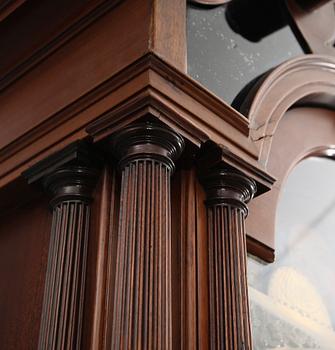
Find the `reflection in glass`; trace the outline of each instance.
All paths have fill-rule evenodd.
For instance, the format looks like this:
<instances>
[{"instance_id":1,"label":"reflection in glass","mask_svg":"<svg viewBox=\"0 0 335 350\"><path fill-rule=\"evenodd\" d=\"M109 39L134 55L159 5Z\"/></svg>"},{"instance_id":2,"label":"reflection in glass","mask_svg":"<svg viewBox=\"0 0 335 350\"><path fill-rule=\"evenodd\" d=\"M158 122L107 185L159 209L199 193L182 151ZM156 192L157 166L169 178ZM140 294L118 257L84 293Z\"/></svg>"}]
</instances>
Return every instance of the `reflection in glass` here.
<instances>
[{"instance_id":1,"label":"reflection in glass","mask_svg":"<svg viewBox=\"0 0 335 350\"><path fill-rule=\"evenodd\" d=\"M276 263L265 265L253 258L249 257L248 273L254 343L254 350L283 349L315 349L330 350L335 349L335 209L335 189L333 183L335 176L335 161L323 158L309 158L297 165L290 175L284 187L277 212L276 249Z\"/></svg>"},{"instance_id":2,"label":"reflection in glass","mask_svg":"<svg viewBox=\"0 0 335 350\"><path fill-rule=\"evenodd\" d=\"M228 103L231 103L241 90L255 78L288 59L303 54L302 49L288 26L274 32L256 43L250 41L235 33L230 27L225 16L226 6L210 8L195 7L189 4L187 11L187 38L188 72L191 76Z\"/></svg>"}]
</instances>

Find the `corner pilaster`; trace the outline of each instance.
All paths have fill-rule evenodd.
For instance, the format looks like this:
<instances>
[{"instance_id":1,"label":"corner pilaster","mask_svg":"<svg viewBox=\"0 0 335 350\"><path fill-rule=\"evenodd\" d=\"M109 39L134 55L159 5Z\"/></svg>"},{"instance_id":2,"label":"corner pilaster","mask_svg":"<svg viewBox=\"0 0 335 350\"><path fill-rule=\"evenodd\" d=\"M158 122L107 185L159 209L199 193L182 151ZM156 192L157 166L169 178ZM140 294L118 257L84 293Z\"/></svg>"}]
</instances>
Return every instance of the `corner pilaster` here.
<instances>
[{"instance_id":1,"label":"corner pilaster","mask_svg":"<svg viewBox=\"0 0 335 350\"><path fill-rule=\"evenodd\" d=\"M122 173L117 258L112 336L112 349L172 349L172 302L171 239L171 197L170 178L174 168L174 163L181 153L184 146L183 138L167 127L153 123L152 122L131 124L113 136L111 142L111 150L119 157L119 166Z\"/></svg>"},{"instance_id":2,"label":"corner pilaster","mask_svg":"<svg viewBox=\"0 0 335 350\"><path fill-rule=\"evenodd\" d=\"M42 350L63 349L80 349L82 328L88 241L90 217L90 204L92 200L92 195L98 176L97 165L97 156L93 154L87 145L81 142L76 142L62 151L55 154L35 165L23 174L30 183L37 183L45 190L50 197L50 205L52 212L52 223L47 270L38 348Z\"/></svg>"},{"instance_id":3,"label":"corner pilaster","mask_svg":"<svg viewBox=\"0 0 335 350\"><path fill-rule=\"evenodd\" d=\"M226 164L222 163L202 171L200 176L207 195L206 205L207 211L209 258L209 299L210 327L210 349L226 349L251 350L252 346L246 266L247 262L245 219L248 213L247 203L251 200L256 191L256 182Z\"/></svg>"}]
</instances>

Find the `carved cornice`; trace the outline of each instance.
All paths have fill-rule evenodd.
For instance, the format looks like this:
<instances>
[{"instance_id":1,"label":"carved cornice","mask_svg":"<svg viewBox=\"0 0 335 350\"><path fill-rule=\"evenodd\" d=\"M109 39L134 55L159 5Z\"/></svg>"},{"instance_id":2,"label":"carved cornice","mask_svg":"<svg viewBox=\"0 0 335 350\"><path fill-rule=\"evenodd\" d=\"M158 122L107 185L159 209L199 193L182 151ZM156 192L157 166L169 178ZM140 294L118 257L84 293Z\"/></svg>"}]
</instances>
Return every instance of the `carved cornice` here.
<instances>
[{"instance_id":1,"label":"carved cornice","mask_svg":"<svg viewBox=\"0 0 335 350\"><path fill-rule=\"evenodd\" d=\"M208 90L189 76L170 65L152 53L146 55L129 67L111 79L116 81L118 88L127 82L145 73L147 76L148 90L141 90L142 95L137 95L129 101L121 105L109 112L94 123L93 123L86 129L94 136L115 123L114 119L116 114L120 114L121 107L123 107L123 112L127 113L127 108L133 108L133 105L138 103L138 100L142 100L144 94L151 97L153 104L155 108L155 101L163 106L168 102L162 99L167 98L171 96L163 96L167 91L159 88L166 83L173 86L184 94L190 100L200 104L217 116L219 116L218 121L220 120L229 124L235 129L239 130L243 135L248 135L249 130L248 126L250 122L241 114ZM204 120L202 122L213 130L222 131L217 130L219 126L214 126ZM199 135L195 135L200 143L203 136ZM168 101L177 106L180 102L178 101ZM201 117L193 115L192 117L197 119L200 123ZM114 90L116 86L109 86Z\"/></svg>"},{"instance_id":2,"label":"carved cornice","mask_svg":"<svg viewBox=\"0 0 335 350\"><path fill-rule=\"evenodd\" d=\"M184 141L182 137L170 129L151 122L147 122L145 123L140 123L132 124L118 132L118 133L112 137L111 146L116 155L120 160L120 168L122 169L130 162L134 160L149 159L153 159L164 163L172 172L174 169L174 162L180 155L184 147Z\"/></svg>"},{"instance_id":3,"label":"carved cornice","mask_svg":"<svg viewBox=\"0 0 335 350\"><path fill-rule=\"evenodd\" d=\"M4 165L0 174L0 186L14 177L10 172L24 164L32 152L38 155L37 160L51 153L53 145L49 140L54 143L78 135L82 137L89 135L96 141L103 139L133 121L149 114L161 120L186 138L198 145L210 140L220 145L236 156L229 161L234 162L238 161L246 167L250 166L251 174L257 169L255 176L267 187L271 187L272 182L264 171L258 167L257 158L257 150L249 138L248 120L231 107L209 92L203 87L188 76L163 61L153 54L148 54L79 99L41 124L0 151L0 160Z\"/></svg>"}]
</instances>

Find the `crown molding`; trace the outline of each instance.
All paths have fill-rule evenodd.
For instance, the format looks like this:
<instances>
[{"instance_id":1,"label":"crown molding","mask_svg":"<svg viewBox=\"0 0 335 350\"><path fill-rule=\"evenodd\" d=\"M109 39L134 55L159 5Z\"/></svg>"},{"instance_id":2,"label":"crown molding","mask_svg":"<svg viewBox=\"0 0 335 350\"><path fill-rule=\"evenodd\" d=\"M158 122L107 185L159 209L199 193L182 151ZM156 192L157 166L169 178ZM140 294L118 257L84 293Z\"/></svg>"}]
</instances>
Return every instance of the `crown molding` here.
<instances>
[{"instance_id":1,"label":"crown molding","mask_svg":"<svg viewBox=\"0 0 335 350\"><path fill-rule=\"evenodd\" d=\"M210 140L229 152L224 152L223 157L227 158L235 166L243 171L248 167L249 175L269 189L274 180L262 169L257 164L257 149L249 138L249 120L211 93L187 75L167 63L152 53L148 53L103 83L82 96L62 110L57 112L33 129L7 146L0 150L0 161L3 165L0 170L0 187L14 179L26 168L77 139L88 137L95 142L101 140L131 122L142 117L150 115L161 120L198 146Z\"/></svg>"}]
</instances>

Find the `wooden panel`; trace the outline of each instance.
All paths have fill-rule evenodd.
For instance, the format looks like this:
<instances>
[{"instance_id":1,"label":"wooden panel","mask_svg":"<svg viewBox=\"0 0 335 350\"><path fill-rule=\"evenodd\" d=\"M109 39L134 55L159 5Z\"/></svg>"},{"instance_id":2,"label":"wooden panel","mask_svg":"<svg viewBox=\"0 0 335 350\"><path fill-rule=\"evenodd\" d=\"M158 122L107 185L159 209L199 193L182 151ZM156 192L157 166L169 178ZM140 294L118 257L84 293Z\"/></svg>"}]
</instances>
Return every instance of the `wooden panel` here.
<instances>
[{"instance_id":1,"label":"wooden panel","mask_svg":"<svg viewBox=\"0 0 335 350\"><path fill-rule=\"evenodd\" d=\"M117 231L119 203L119 183L116 176L116 168L115 164L106 164L103 170L93 196L91 224L89 239L88 256L86 288L84 312L84 317L82 349L110 349L110 336L109 332L112 321L112 311L109 306L112 304L114 293L115 264L117 241Z\"/></svg>"},{"instance_id":2,"label":"wooden panel","mask_svg":"<svg viewBox=\"0 0 335 350\"><path fill-rule=\"evenodd\" d=\"M186 52L186 1L176 0L154 0L153 10L154 8L151 48L156 54L177 68L185 72L187 71Z\"/></svg>"},{"instance_id":3,"label":"wooden panel","mask_svg":"<svg viewBox=\"0 0 335 350\"><path fill-rule=\"evenodd\" d=\"M76 37L42 62L39 66L29 72L13 85L2 92L0 99L0 121L2 126L0 136L0 148L15 140L34 127L110 77L118 71L144 54L147 50L148 35L150 22L149 12L150 8L147 1L137 0L126 0Z\"/></svg>"},{"instance_id":4,"label":"wooden panel","mask_svg":"<svg viewBox=\"0 0 335 350\"><path fill-rule=\"evenodd\" d=\"M0 225L0 276L1 280L0 297L0 340L1 348L6 350L17 349L37 349L44 288L51 221L51 215L48 209L48 202L43 198L38 198L22 206L1 214Z\"/></svg>"},{"instance_id":5,"label":"wooden panel","mask_svg":"<svg viewBox=\"0 0 335 350\"><path fill-rule=\"evenodd\" d=\"M98 5L109 3L109 7L113 6L117 0L108 1L104 0L90 0L86 1L78 0L72 0L71 2L64 0L52 1L54 0L44 0L24 1L11 1L19 6L11 16L5 21L0 24L0 45L2 49L0 53L0 89L16 77L48 54L62 42L76 33L75 28L72 26L81 19L86 18L76 28L81 28L90 23L90 18L94 19L95 13L91 11L100 6ZM0 7L0 20L2 14ZM104 13L101 8L100 12Z\"/></svg>"},{"instance_id":6,"label":"wooden panel","mask_svg":"<svg viewBox=\"0 0 335 350\"><path fill-rule=\"evenodd\" d=\"M183 334L182 328L188 327L186 317L184 314L183 306L184 302L183 298L182 285L186 283L181 280L183 275L183 264L181 254L182 256L184 250L182 241L184 236L182 228L182 212L181 214L182 202L181 198L182 196L181 191L182 172L178 169L173 175L171 179L171 242L172 247L171 251L172 257L171 261L172 265L171 267L172 273L172 298L173 302L172 307L172 349L184 349L181 345Z\"/></svg>"},{"instance_id":7,"label":"wooden panel","mask_svg":"<svg viewBox=\"0 0 335 350\"><path fill-rule=\"evenodd\" d=\"M197 273L198 291L197 289L198 298L197 305L198 309L197 320L197 332L199 349L204 350L209 348L209 287L208 264L209 258L207 225L208 227L205 202L206 196L203 188L197 180L195 184L196 202L196 216L197 238Z\"/></svg>"},{"instance_id":8,"label":"wooden panel","mask_svg":"<svg viewBox=\"0 0 335 350\"><path fill-rule=\"evenodd\" d=\"M206 220L206 211L204 203L204 194L197 178L195 167L193 166L188 169L187 168L180 171L180 191L174 196L178 196L180 201L179 213L180 217L180 235L180 265L181 301L180 320L179 325L181 333L181 341L178 348L188 350L208 348L208 272L207 268L208 254ZM174 221L177 217L173 215Z\"/></svg>"}]
</instances>

